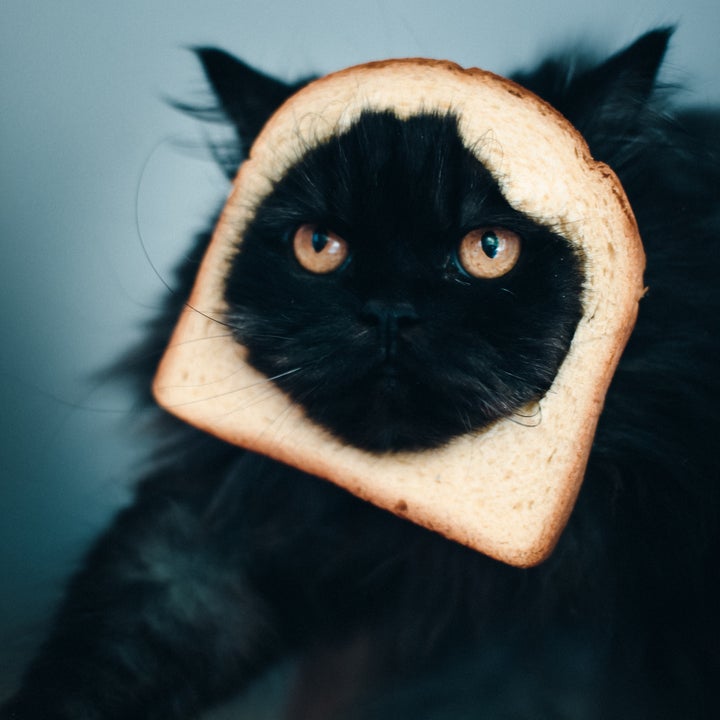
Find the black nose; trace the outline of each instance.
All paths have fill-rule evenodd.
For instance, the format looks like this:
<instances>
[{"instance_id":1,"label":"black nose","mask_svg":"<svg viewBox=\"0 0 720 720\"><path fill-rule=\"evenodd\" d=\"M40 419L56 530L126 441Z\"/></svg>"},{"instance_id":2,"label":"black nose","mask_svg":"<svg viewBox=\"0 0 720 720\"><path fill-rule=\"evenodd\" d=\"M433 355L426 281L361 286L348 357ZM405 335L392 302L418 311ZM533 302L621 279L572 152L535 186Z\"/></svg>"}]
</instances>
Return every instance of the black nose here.
<instances>
[{"instance_id":1,"label":"black nose","mask_svg":"<svg viewBox=\"0 0 720 720\"><path fill-rule=\"evenodd\" d=\"M361 315L364 319L381 325L391 322L399 325L409 323L418 319L417 313L413 305L407 302L393 302L378 300L370 300L363 307L361 311Z\"/></svg>"},{"instance_id":2,"label":"black nose","mask_svg":"<svg viewBox=\"0 0 720 720\"><path fill-rule=\"evenodd\" d=\"M399 331L415 323L419 317L413 305L407 302L396 302L376 300L370 300L363 307L360 313L362 319L377 326L381 338L384 344L387 359L394 358L397 352L397 343Z\"/></svg>"}]
</instances>

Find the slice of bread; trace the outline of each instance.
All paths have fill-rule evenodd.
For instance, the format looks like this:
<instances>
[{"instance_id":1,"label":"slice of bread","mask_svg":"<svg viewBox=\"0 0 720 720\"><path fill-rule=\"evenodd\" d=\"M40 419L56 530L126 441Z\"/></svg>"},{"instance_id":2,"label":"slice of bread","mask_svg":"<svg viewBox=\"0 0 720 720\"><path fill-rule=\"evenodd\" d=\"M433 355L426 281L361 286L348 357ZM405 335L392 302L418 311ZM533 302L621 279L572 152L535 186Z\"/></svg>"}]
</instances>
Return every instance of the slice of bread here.
<instances>
[{"instance_id":1,"label":"slice of bread","mask_svg":"<svg viewBox=\"0 0 720 720\"><path fill-rule=\"evenodd\" d=\"M160 405L185 420L228 441L267 455L333 482L379 506L505 562L523 567L537 564L550 554L569 516L582 481L595 430L611 377L633 326L643 289L644 255L634 218L619 181L607 166L593 160L582 137L557 111L515 83L478 69L465 70L449 62L411 59L374 63L351 68L315 81L289 99L266 124L238 175L198 275L195 286L158 371L153 390ZM306 150L348 127L366 109L389 110L401 117L431 111L455 113L464 143L492 173L510 204L567 238L583 258L585 276L584 311L568 354L547 394L539 402L538 422L522 424L515 419L502 420L485 431L466 434L441 449L376 455L345 445L314 424L274 384L244 362L245 351L224 328L224 279L253 213L273 185Z\"/></svg>"}]
</instances>

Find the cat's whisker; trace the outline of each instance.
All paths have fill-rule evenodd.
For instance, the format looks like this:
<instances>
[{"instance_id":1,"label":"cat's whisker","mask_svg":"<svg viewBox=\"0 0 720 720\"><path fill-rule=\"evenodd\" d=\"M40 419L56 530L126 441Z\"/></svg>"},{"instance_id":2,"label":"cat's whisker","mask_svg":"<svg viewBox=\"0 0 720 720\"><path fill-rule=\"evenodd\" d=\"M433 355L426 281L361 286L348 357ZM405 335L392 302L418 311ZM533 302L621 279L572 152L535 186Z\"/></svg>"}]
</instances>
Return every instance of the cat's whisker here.
<instances>
[{"instance_id":1,"label":"cat's whisker","mask_svg":"<svg viewBox=\"0 0 720 720\"><path fill-rule=\"evenodd\" d=\"M142 251L145 258L153 272L170 294L174 296L177 292L164 277L150 255L143 231L140 219L140 201L144 187L145 179L151 163L159 150L173 139L170 135L160 139L150 151L147 155L141 167L135 190L134 207L134 217L136 234Z\"/></svg>"},{"instance_id":2,"label":"cat's whisker","mask_svg":"<svg viewBox=\"0 0 720 720\"><path fill-rule=\"evenodd\" d=\"M273 381L299 371L301 368L297 367L290 370L283 372L271 377L264 377L257 381L235 388L230 389L219 393L169 405L168 408L186 406L220 398L225 396L243 392L266 384L269 386ZM241 370L240 368L229 375L209 382L196 385L190 385L164 386L159 389L181 389L198 387L202 387L225 381Z\"/></svg>"},{"instance_id":3,"label":"cat's whisker","mask_svg":"<svg viewBox=\"0 0 720 720\"><path fill-rule=\"evenodd\" d=\"M242 371L242 365L235 370L228 374L205 382L192 384L184 383L181 385L171 385L159 386L159 390L174 389L191 389L211 386L220 383L224 383ZM247 389L252 386L246 386ZM220 397L217 395L213 397Z\"/></svg>"},{"instance_id":4,"label":"cat's whisker","mask_svg":"<svg viewBox=\"0 0 720 720\"><path fill-rule=\"evenodd\" d=\"M219 317L225 314L220 312L211 314L211 311L204 311L193 305L188 301L184 303L184 307L198 314L212 322L232 330L236 330L233 324Z\"/></svg>"},{"instance_id":5,"label":"cat's whisker","mask_svg":"<svg viewBox=\"0 0 720 720\"><path fill-rule=\"evenodd\" d=\"M531 418L535 417L541 413L541 406L538 400L533 403L530 403L524 408L532 411L524 413L519 410L514 413L514 415L525 418Z\"/></svg>"},{"instance_id":6,"label":"cat's whisker","mask_svg":"<svg viewBox=\"0 0 720 720\"><path fill-rule=\"evenodd\" d=\"M243 404L237 405L223 413L218 413L212 417L215 419L225 418L254 406L262 403L274 397L284 394L281 389L275 386L269 386L263 393L253 398L249 401Z\"/></svg>"},{"instance_id":7,"label":"cat's whisker","mask_svg":"<svg viewBox=\"0 0 720 720\"><path fill-rule=\"evenodd\" d=\"M534 408L532 412L528 413L517 411L510 416L509 420L515 424L530 428L540 426L542 423L542 407L539 401L532 406Z\"/></svg>"},{"instance_id":8,"label":"cat's whisker","mask_svg":"<svg viewBox=\"0 0 720 720\"><path fill-rule=\"evenodd\" d=\"M277 396L282 395L288 398L289 407L297 403L289 398L283 388L275 382L275 381L304 369L300 367L265 378L260 382L252 384L238 390L238 392L255 387L268 382L268 391L259 396L248 403L233 408L219 417L226 416L246 409L256 404Z\"/></svg>"},{"instance_id":9,"label":"cat's whisker","mask_svg":"<svg viewBox=\"0 0 720 720\"><path fill-rule=\"evenodd\" d=\"M200 342L204 342L210 340L214 340L233 337L233 333L222 333L215 335L210 335L194 338L186 339L180 342L176 342L168 344L167 349L176 348Z\"/></svg>"},{"instance_id":10,"label":"cat's whisker","mask_svg":"<svg viewBox=\"0 0 720 720\"><path fill-rule=\"evenodd\" d=\"M271 422L263 431L260 436L272 432L275 438L277 438L282 428L282 425L290 415L291 410L297 407L302 407L301 401L315 389L316 386L310 390L305 392L299 402L296 402L289 398L287 398L288 402L281 412L276 415ZM278 393L283 392L278 389Z\"/></svg>"},{"instance_id":11,"label":"cat's whisker","mask_svg":"<svg viewBox=\"0 0 720 720\"><path fill-rule=\"evenodd\" d=\"M274 397L284 395L287 397L281 387L275 384L274 381L299 371L302 368L298 367L270 377L264 378L260 381L238 388L234 389L222 394L226 395L251 389L262 385L266 385L265 392L253 398L248 402L234 407L223 413L212 416L216 419L227 417L235 413L243 411L253 406L264 402ZM294 403L288 397L288 407L292 407ZM222 395L215 396L219 397Z\"/></svg>"},{"instance_id":12,"label":"cat's whisker","mask_svg":"<svg viewBox=\"0 0 720 720\"><path fill-rule=\"evenodd\" d=\"M141 249L148 264L156 276L171 295L177 295L177 291L165 278L151 256L144 234L140 217L140 200L144 186L145 178L149 167L156 154L162 147L175 139L170 136L167 136L158 141L146 157L141 169L135 192L134 217L136 232ZM220 325L230 327L227 323L220 319L191 305L189 301L183 303L185 307Z\"/></svg>"},{"instance_id":13,"label":"cat's whisker","mask_svg":"<svg viewBox=\"0 0 720 720\"><path fill-rule=\"evenodd\" d=\"M256 332L252 333L253 340L277 340L285 342L291 341L294 339L290 336L286 335L282 335L270 333ZM231 335L235 336L235 332ZM242 339L240 342L242 343ZM239 328L236 329L240 330Z\"/></svg>"},{"instance_id":14,"label":"cat's whisker","mask_svg":"<svg viewBox=\"0 0 720 720\"><path fill-rule=\"evenodd\" d=\"M260 384L266 382L273 382L279 379L293 374L298 372L303 369L299 366L282 372L275 375L264 378L261 382L255 383L249 387Z\"/></svg>"}]
</instances>

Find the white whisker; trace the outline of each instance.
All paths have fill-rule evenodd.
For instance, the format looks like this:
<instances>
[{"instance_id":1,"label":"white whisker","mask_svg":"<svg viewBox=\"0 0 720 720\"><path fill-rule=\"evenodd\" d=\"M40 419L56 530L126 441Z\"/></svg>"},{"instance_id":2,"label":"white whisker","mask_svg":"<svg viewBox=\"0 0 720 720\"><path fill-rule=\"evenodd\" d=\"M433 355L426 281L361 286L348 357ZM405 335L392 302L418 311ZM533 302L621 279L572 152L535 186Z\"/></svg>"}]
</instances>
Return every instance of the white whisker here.
<instances>
[{"instance_id":1,"label":"white whisker","mask_svg":"<svg viewBox=\"0 0 720 720\"><path fill-rule=\"evenodd\" d=\"M184 340L180 342L172 343L168 344L167 349L170 349L180 347L191 344L204 341L211 340L233 337L233 333L222 333L222 334L203 336L204 337L191 338Z\"/></svg>"},{"instance_id":2,"label":"white whisker","mask_svg":"<svg viewBox=\"0 0 720 720\"><path fill-rule=\"evenodd\" d=\"M179 407L212 400L229 395L245 391L255 387L270 383L278 379L296 372L301 369L297 367L290 370L283 372L271 377L265 377L255 382L212 395L207 396L173 404L167 407ZM228 379L243 369L239 368L229 375L205 383L194 385L183 385L163 386L158 389L162 390L171 389L187 389L199 387L203 387L227 381Z\"/></svg>"},{"instance_id":3,"label":"white whisker","mask_svg":"<svg viewBox=\"0 0 720 720\"><path fill-rule=\"evenodd\" d=\"M219 413L213 416L215 419L226 417L242 411L257 404L259 404L278 395L284 394L281 389L273 386L267 388L267 391L245 403L234 407L223 413Z\"/></svg>"}]
</instances>

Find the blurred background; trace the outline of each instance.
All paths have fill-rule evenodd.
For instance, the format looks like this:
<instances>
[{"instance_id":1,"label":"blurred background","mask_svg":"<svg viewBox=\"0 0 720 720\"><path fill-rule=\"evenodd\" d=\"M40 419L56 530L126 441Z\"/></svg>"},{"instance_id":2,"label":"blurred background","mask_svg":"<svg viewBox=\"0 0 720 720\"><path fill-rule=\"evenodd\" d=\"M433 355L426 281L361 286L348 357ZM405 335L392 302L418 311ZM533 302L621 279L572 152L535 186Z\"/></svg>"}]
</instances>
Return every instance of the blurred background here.
<instances>
[{"instance_id":1,"label":"blurred background","mask_svg":"<svg viewBox=\"0 0 720 720\"><path fill-rule=\"evenodd\" d=\"M533 65L542 54L578 45L614 51L655 25L677 24L664 79L684 85L679 101L692 106L720 102L720 4L713 0L605 0L601 3L462 0L374 0L349 3L336 0L209 0L177 3L166 0L126 0L120 3L91 0L3 0L0 16L0 248L0 699L6 695L42 633L65 580L92 539L126 500L147 446L131 396L96 375L141 337L143 325L168 289L162 283L229 188L206 148L208 128L172 109L167 99L202 103L210 98L190 46L215 45L228 49L257 67L288 80L375 59L404 56L440 57L505 73Z\"/></svg>"}]
</instances>

